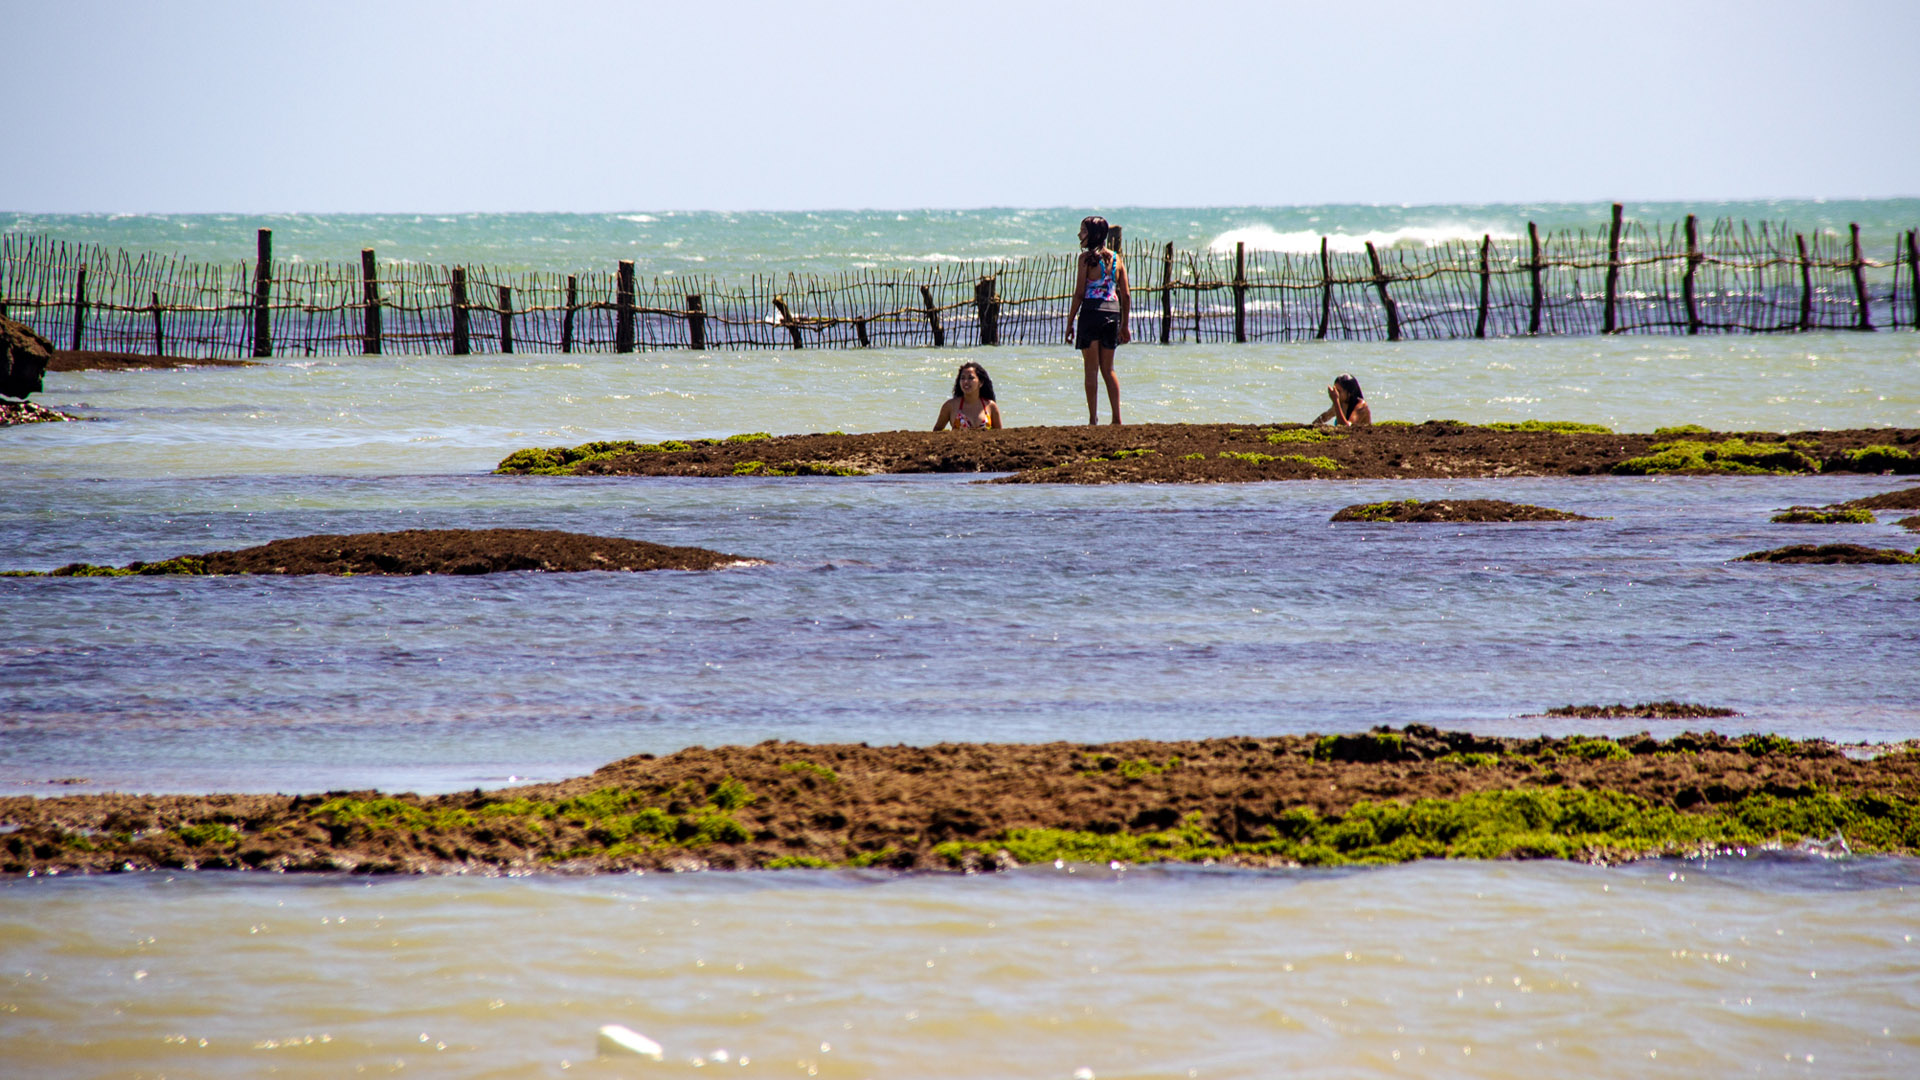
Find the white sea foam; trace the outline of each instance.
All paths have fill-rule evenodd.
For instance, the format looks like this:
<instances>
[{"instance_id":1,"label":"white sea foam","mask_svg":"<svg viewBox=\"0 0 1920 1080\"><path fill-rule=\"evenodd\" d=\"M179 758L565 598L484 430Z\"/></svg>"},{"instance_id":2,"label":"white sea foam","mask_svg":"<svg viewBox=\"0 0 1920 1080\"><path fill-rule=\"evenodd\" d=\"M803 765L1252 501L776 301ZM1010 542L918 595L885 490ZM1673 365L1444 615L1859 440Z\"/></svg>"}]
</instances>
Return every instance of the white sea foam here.
<instances>
[{"instance_id":1,"label":"white sea foam","mask_svg":"<svg viewBox=\"0 0 1920 1080\"><path fill-rule=\"evenodd\" d=\"M1457 240L1473 241L1487 234L1498 240L1517 239L1517 234L1502 229L1456 224L1426 226L1410 226L1384 231L1377 230L1356 234L1341 232L1325 234L1310 230L1281 232L1269 226L1261 225L1231 229L1212 239L1208 248L1215 253L1234 251L1236 243L1244 243L1249 250L1312 253L1318 252L1322 235L1326 236L1330 251L1361 253L1369 242L1382 249L1403 245L1429 247Z\"/></svg>"},{"instance_id":2,"label":"white sea foam","mask_svg":"<svg viewBox=\"0 0 1920 1080\"><path fill-rule=\"evenodd\" d=\"M651 215L645 214L624 214L622 215L617 215L618 219L638 223L653 223L658 221L659 219Z\"/></svg>"}]
</instances>

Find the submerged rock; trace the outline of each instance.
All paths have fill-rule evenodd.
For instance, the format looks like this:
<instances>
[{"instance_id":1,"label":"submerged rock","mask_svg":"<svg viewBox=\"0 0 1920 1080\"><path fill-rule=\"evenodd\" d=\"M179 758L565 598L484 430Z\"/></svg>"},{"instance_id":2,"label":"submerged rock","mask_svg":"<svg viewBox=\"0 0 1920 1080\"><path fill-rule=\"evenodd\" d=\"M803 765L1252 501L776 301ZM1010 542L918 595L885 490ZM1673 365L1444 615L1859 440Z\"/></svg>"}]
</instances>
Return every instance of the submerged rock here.
<instances>
[{"instance_id":1,"label":"submerged rock","mask_svg":"<svg viewBox=\"0 0 1920 1080\"><path fill-rule=\"evenodd\" d=\"M595 571L701 570L758 561L700 548L661 545L643 541L550 530L520 529L424 529L393 532L311 536L279 540L246 549L180 556L159 562L136 562L120 568L73 563L46 574L60 577L261 574L292 575L470 575L514 571L578 572Z\"/></svg>"},{"instance_id":2,"label":"submerged rock","mask_svg":"<svg viewBox=\"0 0 1920 1080\"><path fill-rule=\"evenodd\" d=\"M1338 511L1330 520L1337 522L1363 521L1376 522L1463 522L1498 523L1553 521L1587 521L1596 519L1575 513L1528 504L1519 504L1497 500L1475 499L1422 501L1407 499L1349 506Z\"/></svg>"},{"instance_id":3,"label":"submerged rock","mask_svg":"<svg viewBox=\"0 0 1920 1080\"><path fill-rule=\"evenodd\" d=\"M1747 554L1734 561L1812 564L1887 564L1920 563L1920 553L1908 553L1895 549L1877 549L1854 544L1828 544L1824 545L1796 545Z\"/></svg>"}]
</instances>

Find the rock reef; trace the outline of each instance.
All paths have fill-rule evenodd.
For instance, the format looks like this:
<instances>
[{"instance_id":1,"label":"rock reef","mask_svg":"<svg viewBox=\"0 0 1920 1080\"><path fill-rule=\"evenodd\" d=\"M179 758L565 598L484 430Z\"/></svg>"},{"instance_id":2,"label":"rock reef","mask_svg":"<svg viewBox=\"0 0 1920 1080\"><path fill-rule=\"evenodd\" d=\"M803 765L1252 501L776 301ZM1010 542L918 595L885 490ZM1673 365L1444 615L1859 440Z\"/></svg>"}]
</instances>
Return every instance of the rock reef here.
<instances>
[{"instance_id":1,"label":"rock reef","mask_svg":"<svg viewBox=\"0 0 1920 1080\"><path fill-rule=\"evenodd\" d=\"M1060 859L1085 862L1211 861L1246 866L1333 865L1435 858L1555 858L1593 861L1830 841L1837 832L1853 852L1920 852L1920 752L1901 744L1862 761L1825 742L1754 736L1494 738L1411 725L1343 735L1069 744L815 745L781 742L631 757L565 782L431 797L363 791L312 795L80 796L0 798L0 872L100 872L161 867L398 873L612 872L639 869L913 868L972 871Z\"/></svg>"},{"instance_id":2,"label":"rock reef","mask_svg":"<svg viewBox=\"0 0 1920 1080\"><path fill-rule=\"evenodd\" d=\"M1689 474L1693 475L1920 472L1920 429L1871 429L1784 434L1685 432L1615 435L1596 425L1546 422L1475 426L1447 420L1419 424L1382 424L1360 429L1322 429L1294 424L1037 427L975 432L894 432L771 436L761 432L711 440L613 441L515 451L499 463L498 473L597 476L844 476L880 473L1007 473L995 483L1090 483L1231 482L1274 480Z\"/></svg>"}]
</instances>

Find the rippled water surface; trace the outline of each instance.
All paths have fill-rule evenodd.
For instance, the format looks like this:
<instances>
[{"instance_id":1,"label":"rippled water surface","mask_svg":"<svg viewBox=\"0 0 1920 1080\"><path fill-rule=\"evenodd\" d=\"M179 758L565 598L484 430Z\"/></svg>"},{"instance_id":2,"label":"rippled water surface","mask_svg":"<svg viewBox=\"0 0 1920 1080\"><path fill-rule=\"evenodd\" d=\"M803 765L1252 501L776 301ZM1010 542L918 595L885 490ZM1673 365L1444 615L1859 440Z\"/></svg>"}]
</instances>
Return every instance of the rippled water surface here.
<instances>
[{"instance_id":1,"label":"rippled water surface","mask_svg":"<svg viewBox=\"0 0 1920 1080\"><path fill-rule=\"evenodd\" d=\"M1878 741L1920 734L1920 580L1911 567L1787 567L1729 563L1741 553L1808 539L1913 546L1896 526L1771 526L1774 509L1890 490L1896 477L1594 478L1125 487L985 486L963 477L688 480L492 477L487 470L510 449L599 438L927 427L961 353L867 352L280 361L244 369L51 375L45 400L100 420L0 431L0 547L9 569L160 558L313 533L420 527L540 526L711 547L771 561L719 572L370 579L0 579L0 791L450 789L572 776L631 753L776 738L886 743L1325 732L1416 721L1510 735L1566 728L1525 716L1556 705L1679 698L1739 708L1723 728ZM989 879L816 873L405 881L208 874L0 880L0 1058L8 1075L633 1075L638 1071L841 1076L1712 1075L1909 1075L1917 1068L1914 862L1770 856L1604 869L1556 865L1417 866L1342 874L1036 868ZM1765 339L1611 339L1270 348L1136 348L1122 354L1130 420L1305 420L1333 371L1360 373L1382 418L1577 419L1638 431L1675 423L1778 430L1920 424L1920 335L1881 334ZM1449 495L1541 503L1606 520L1498 527L1329 525L1329 514L1354 501ZM1061 352L981 350L1013 423L1070 423L1080 416L1077 363ZM667 1061L641 1070L593 1056L595 1027L623 1023L665 1043ZM1685 726L1580 723L1585 732Z\"/></svg>"},{"instance_id":2,"label":"rippled water surface","mask_svg":"<svg viewBox=\"0 0 1920 1080\"><path fill-rule=\"evenodd\" d=\"M815 872L564 880L258 880L221 874L0 882L0 1052L19 1075L344 1076L358 1073L471 1077L676 1075L1061 1078L1350 1076L1908 1076L1920 1067L1920 951L1914 863L1894 859L1835 863L1778 857L1601 868L1546 864L1423 865L1350 873L1038 869L985 878L885 877ZM644 1032L664 1046L662 1063L595 1057L595 1029L611 1022Z\"/></svg>"}]
</instances>

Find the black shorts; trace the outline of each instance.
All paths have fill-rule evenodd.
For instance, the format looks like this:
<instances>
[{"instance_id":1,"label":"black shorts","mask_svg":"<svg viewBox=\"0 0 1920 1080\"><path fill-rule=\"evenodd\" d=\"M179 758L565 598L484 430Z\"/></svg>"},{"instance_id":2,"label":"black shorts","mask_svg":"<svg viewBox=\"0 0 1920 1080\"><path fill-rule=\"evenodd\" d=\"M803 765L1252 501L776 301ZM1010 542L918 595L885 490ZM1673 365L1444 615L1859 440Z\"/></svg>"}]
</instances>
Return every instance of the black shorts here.
<instances>
[{"instance_id":1,"label":"black shorts","mask_svg":"<svg viewBox=\"0 0 1920 1080\"><path fill-rule=\"evenodd\" d=\"M1083 351L1096 343L1109 350L1117 349L1120 323L1119 311L1093 306L1083 306L1079 314L1076 335L1076 348Z\"/></svg>"}]
</instances>

